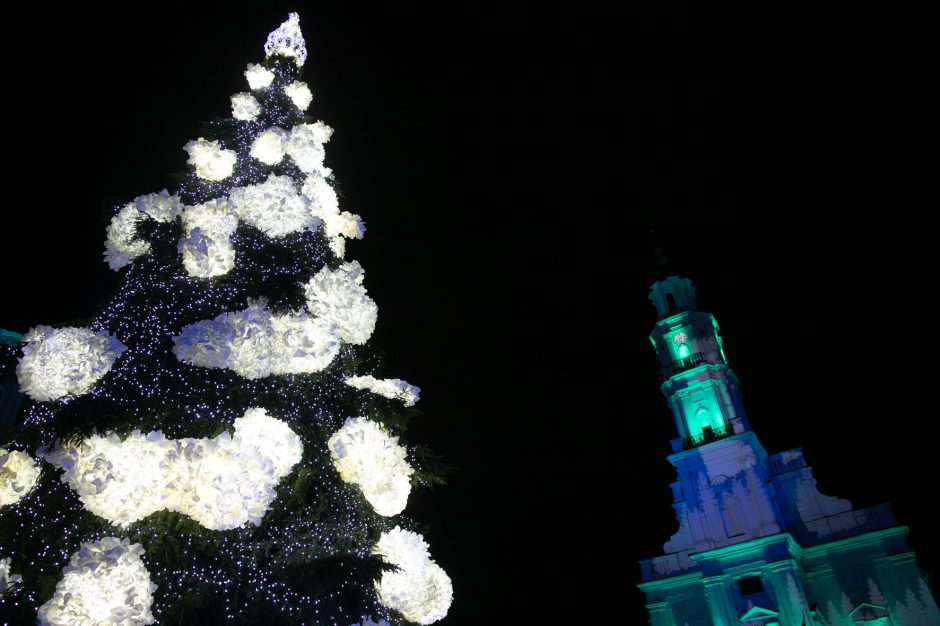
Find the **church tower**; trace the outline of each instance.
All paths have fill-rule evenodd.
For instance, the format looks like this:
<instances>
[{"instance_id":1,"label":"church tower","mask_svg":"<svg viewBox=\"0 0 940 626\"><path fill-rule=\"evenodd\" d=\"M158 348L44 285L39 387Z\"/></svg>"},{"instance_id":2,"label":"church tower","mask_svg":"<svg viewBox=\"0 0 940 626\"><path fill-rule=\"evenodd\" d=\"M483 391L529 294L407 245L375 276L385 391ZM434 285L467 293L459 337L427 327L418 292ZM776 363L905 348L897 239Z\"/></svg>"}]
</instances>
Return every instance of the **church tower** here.
<instances>
[{"instance_id":1,"label":"church tower","mask_svg":"<svg viewBox=\"0 0 940 626\"><path fill-rule=\"evenodd\" d=\"M715 316L698 310L693 281L679 275L668 275L652 285L649 297L659 316L650 336L664 380L661 388L674 419L678 436L671 441L670 463L677 469L677 480L671 486L679 529L664 545L664 555L641 561L642 582L652 626L800 626L805 625L940 626L940 611L905 539L909 528L897 524L888 504L856 510L848 501L821 494L801 448L769 455L751 429L739 391L738 379L729 365ZM665 266L661 251L656 251L661 266Z\"/></svg>"}]
</instances>

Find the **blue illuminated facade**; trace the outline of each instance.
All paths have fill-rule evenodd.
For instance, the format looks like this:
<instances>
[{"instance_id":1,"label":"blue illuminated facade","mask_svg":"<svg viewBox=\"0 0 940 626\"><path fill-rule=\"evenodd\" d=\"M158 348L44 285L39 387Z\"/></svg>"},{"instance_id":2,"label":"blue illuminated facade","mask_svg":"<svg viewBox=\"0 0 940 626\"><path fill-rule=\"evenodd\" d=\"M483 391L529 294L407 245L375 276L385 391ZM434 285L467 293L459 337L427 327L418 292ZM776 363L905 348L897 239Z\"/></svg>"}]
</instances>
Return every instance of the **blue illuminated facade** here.
<instances>
[{"instance_id":1,"label":"blue illuminated facade","mask_svg":"<svg viewBox=\"0 0 940 626\"><path fill-rule=\"evenodd\" d=\"M848 501L821 494L801 448L769 455L751 429L739 394L737 377L727 363L716 318L697 309L693 282L681 276L670 276L653 284L649 295L659 317L650 338L659 357L664 382L661 388L673 414L678 433L668 459L677 471L677 480L671 486L679 530L665 543L663 555L641 561L642 583L652 626L799 626L803 625L940 626L940 611L905 539L909 528L897 524L888 504L856 510Z\"/></svg>"}]
</instances>

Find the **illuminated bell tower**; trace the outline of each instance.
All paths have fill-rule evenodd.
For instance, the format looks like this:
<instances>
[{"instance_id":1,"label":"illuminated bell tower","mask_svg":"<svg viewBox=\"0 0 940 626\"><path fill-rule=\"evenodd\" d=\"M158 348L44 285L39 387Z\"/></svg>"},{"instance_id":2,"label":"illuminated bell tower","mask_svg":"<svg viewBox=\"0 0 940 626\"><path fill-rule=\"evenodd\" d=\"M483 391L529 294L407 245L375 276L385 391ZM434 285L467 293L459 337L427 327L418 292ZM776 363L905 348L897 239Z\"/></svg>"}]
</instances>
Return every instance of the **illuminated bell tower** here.
<instances>
[{"instance_id":1,"label":"illuminated bell tower","mask_svg":"<svg viewBox=\"0 0 940 626\"><path fill-rule=\"evenodd\" d=\"M747 429L746 418L738 389L738 380L726 361L717 322L712 315L698 310L695 299L695 288L691 280L678 276L671 276L654 284L649 295L660 317L649 337L659 357L663 376L666 381L662 388L674 417L680 438L689 441L711 440L731 432L732 420L739 419L743 429Z\"/></svg>"},{"instance_id":2,"label":"illuminated bell tower","mask_svg":"<svg viewBox=\"0 0 940 626\"><path fill-rule=\"evenodd\" d=\"M676 468L677 480L670 485L679 528L664 545L664 555L641 561L642 581L638 586L645 593L652 626L801 626L814 624L829 626L940 626L940 611L906 542L907 527L897 524L888 504L855 510L850 502L821 494L801 448L768 455L748 423L738 386L738 379L728 364L715 317L698 310L692 280L673 273L653 283L649 296L659 316L650 336L664 380L661 388L675 421L678 437L672 440L668 461ZM657 248L660 268L665 270L665 259Z\"/></svg>"}]
</instances>

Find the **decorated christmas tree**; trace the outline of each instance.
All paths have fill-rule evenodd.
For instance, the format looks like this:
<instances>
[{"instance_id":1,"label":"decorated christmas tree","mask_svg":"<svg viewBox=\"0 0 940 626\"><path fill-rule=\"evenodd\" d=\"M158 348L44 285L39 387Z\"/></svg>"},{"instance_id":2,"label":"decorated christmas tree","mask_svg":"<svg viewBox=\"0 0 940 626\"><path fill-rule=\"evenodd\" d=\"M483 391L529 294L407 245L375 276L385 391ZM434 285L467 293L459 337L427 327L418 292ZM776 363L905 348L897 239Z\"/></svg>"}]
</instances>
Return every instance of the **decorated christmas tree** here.
<instances>
[{"instance_id":1,"label":"decorated christmas tree","mask_svg":"<svg viewBox=\"0 0 940 626\"><path fill-rule=\"evenodd\" d=\"M453 594L450 579L431 557L428 546L403 514L412 487L442 482L433 454L401 440L421 390L399 379L383 377L383 358L368 342L377 322L377 307L366 291L363 267L346 257L346 240L363 238L361 217L341 209L324 148L334 131L306 114L313 95L300 76L307 52L295 13L266 39L264 59L245 70L246 90L231 97L231 116L208 123L203 135L185 145L189 166L176 191L145 194L119 207L106 231L105 262L123 276L119 288L99 313L82 325L32 327L20 347L4 347L2 366L13 370L28 399L19 425L0 438L0 622L52 625L267 624L435 623L446 615Z\"/></svg>"}]
</instances>

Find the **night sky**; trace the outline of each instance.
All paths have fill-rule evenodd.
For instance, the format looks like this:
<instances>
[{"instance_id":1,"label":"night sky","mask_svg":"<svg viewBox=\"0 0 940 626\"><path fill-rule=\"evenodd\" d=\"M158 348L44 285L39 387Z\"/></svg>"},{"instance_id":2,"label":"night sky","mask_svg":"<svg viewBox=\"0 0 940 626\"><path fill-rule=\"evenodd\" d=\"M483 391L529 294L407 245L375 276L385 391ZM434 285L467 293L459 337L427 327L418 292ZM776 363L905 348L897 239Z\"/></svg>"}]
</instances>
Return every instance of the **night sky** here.
<instances>
[{"instance_id":1,"label":"night sky","mask_svg":"<svg viewBox=\"0 0 940 626\"><path fill-rule=\"evenodd\" d=\"M656 317L646 297L654 272L646 232L653 223L673 265L697 284L700 308L717 315L730 363L739 377L751 424L770 453L802 445L824 493L850 499L858 508L890 500L924 567L940 573L936 482L938 341L938 59L936 23L912 9L833 8L711 3L687 10L671 3L616 10L576 2L565 10L484 3L393 11L337 2L266 2L234 13L232 3L160 2L142 13L112 12L84 4L64 9L41 3L6 14L4 80L6 166L2 255L4 290L0 327L23 332L33 325L89 318L117 285L118 277L102 260L105 227L115 205L174 184L170 175L185 169L184 143L198 136L201 121L229 114L229 95L246 89L242 70L262 58L264 38L293 10L299 11L309 53L304 76L316 98L310 111L336 129L326 156L346 197L343 207L366 219L366 238L349 244L347 258L360 260L381 316L372 342L387 352L392 374L422 387L422 416L408 437L429 444L457 468L444 488L413 492L407 512L428 526L432 555L454 579L455 602L443 625L646 623L636 560L657 555L676 528L668 485L676 476L665 458L676 429L660 393L658 364L647 337Z\"/></svg>"}]
</instances>

